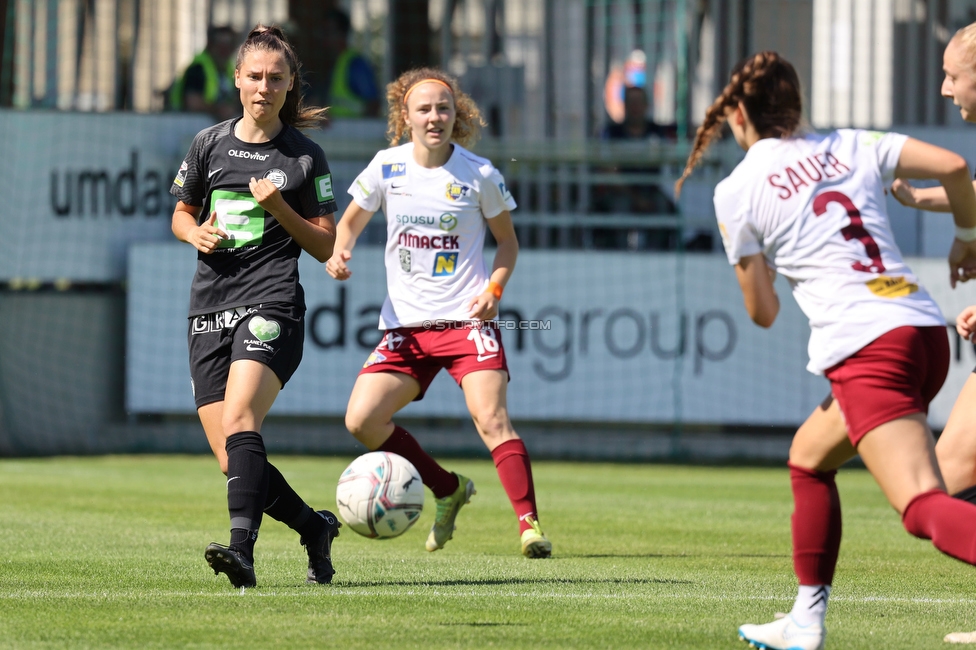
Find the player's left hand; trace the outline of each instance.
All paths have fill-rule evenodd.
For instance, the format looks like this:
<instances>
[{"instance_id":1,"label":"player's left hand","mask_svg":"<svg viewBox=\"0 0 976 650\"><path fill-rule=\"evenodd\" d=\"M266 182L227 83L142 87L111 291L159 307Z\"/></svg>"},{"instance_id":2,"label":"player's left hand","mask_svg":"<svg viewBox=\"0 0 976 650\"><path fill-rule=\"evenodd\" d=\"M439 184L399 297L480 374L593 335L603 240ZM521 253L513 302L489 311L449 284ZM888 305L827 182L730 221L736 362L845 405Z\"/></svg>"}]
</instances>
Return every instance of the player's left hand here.
<instances>
[{"instance_id":1,"label":"player's left hand","mask_svg":"<svg viewBox=\"0 0 976 650\"><path fill-rule=\"evenodd\" d=\"M964 242L958 239L954 239L949 254L948 259L950 267L950 283L951 287L955 288L957 282L966 282L970 280L976 279L976 240L968 242Z\"/></svg>"},{"instance_id":2,"label":"player's left hand","mask_svg":"<svg viewBox=\"0 0 976 650\"><path fill-rule=\"evenodd\" d=\"M285 202L279 190L268 178L256 179L252 177L249 183L249 188L252 195L260 206L266 211L272 214L279 214L285 205Z\"/></svg>"},{"instance_id":3,"label":"player's left hand","mask_svg":"<svg viewBox=\"0 0 976 650\"><path fill-rule=\"evenodd\" d=\"M468 306L469 318L480 320L492 320L497 316L499 301L492 293L485 291L470 301Z\"/></svg>"}]
</instances>

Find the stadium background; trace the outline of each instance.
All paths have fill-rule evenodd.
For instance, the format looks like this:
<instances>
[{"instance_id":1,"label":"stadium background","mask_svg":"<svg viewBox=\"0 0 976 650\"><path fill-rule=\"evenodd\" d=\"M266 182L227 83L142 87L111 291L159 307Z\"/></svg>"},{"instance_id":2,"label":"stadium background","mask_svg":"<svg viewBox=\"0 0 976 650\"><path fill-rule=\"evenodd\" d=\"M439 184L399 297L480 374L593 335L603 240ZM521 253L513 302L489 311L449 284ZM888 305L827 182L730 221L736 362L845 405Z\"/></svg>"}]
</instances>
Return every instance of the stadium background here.
<instances>
[{"instance_id":1,"label":"stadium background","mask_svg":"<svg viewBox=\"0 0 976 650\"><path fill-rule=\"evenodd\" d=\"M185 354L185 311L194 252L171 238L169 183L194 133L212 121L206 116L165 111L165 92L205 42L207 25L232 25L239 33L259 21L280 23L310 49L320 13L332 3L351 15L355 46L372 60L381 85L415 64L437 64L457 75L488 116L489 126L475 151L499 166L521 207L513 214L522 246L518 269L506 293L504 316L527 327L505 332L513 371L511 414L533 454L545 457L644 460L785 459L791 432L827 392L826 382L805 372L807 325L790 299L775 327L763 332L749 322L714 228L711 190L742 156L731 141L720 143L674 204L670 188L688 153L688 138L736 61L757 49L777 49L795 63L806 90L808 119L813 128L853 127L900 130L950 148L976 163L976 129L964 126L951 102L939 98L942 50L955 29L976 20L976 0L356 0L311 2L299 0L0 0L0 320L0 455L204 451L208 449L190 401ZM384 294L382 266L383 219L376 217L356 251L356 278L341 286L306 256L300 267L309 302L308 348L302 367L271 412L264 431L270 449L293 452L352 453L358 448L342 427L342 412L358 367L376 340L376 308ZM950 218L888 205L899 244L950 320L975 295L971 286L949 292L944 259L953 230ZM441 453L484 454L451 380L440 377L426 399L403 413L426 446ZM310 135L324 147L341 190L384 144L384 119L336 119L328 128ZM650 118L672 126L677 140L610 141L601 137L621 81L647 87ZM955 339L952 372L930 415L938 429L976 358L974 348ZM655 209L637 211L624 199L635 186L653 194ZM315 54L298 49L307 66Z\"/></svg>"}]
</instances>

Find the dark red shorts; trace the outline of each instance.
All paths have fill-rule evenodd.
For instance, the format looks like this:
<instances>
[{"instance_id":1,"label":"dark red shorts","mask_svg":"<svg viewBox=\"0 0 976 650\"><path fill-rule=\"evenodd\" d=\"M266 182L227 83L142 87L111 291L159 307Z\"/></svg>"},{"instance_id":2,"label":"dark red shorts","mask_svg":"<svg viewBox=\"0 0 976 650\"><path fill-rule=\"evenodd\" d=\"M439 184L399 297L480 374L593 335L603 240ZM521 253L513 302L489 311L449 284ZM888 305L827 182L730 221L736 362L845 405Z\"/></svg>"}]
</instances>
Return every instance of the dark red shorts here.
<instances>
[{"instance_id":1,"label":"dark red shorts","mask_svg":"<svg viewBox=\"0 0 976 650\"><path fill-rule=\"evenodd\" d=\"M843 361L827 370L825 374L831 383L832 394L837 400L847 425L849 438L855 447L867 432L883 424L914 413L927 413L929 404L941 388L947 375L950 361L950 350L945 326L926 327L900 327L886 333Z\"/></svg>"},{"instance_id":2,"label":"dark red shorts","mask_svg":"<svg viewBox=\"0 0 976 650\"><path fill-rule=\"evenodd\" d=\"M503 370L508 374L507 362L500 332L496 327L489 326L477 327L462 323L445 323L438 321L438 328L400 328L387 331L381 341L367 359L360 373L395 372L406 374L416 379L420 384L420 392L415 401L421 400L440 369L446 369L459 385L464 376L477 370Z\"/></svg>"}]
</instances>

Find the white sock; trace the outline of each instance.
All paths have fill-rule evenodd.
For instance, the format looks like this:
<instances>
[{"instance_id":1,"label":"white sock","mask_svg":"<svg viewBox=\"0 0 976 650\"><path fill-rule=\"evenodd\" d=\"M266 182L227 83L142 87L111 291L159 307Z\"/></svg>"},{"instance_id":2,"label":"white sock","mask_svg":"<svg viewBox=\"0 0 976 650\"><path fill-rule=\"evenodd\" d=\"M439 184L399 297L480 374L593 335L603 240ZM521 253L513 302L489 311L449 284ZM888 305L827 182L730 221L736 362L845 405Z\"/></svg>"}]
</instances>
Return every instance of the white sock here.
<instances>
[{"instance_id":1,"label":"white sock","mask_svg":"<svg viewBox=\"0 0 976 650\"><path fill-rule=\"evenodd\" d=\"M831 589L831 585L800 585L797 598L791 612L793 618L800 626L807 626L813 623L824 624L827 607L827 603Z\"/></svg>"}]
</instances>

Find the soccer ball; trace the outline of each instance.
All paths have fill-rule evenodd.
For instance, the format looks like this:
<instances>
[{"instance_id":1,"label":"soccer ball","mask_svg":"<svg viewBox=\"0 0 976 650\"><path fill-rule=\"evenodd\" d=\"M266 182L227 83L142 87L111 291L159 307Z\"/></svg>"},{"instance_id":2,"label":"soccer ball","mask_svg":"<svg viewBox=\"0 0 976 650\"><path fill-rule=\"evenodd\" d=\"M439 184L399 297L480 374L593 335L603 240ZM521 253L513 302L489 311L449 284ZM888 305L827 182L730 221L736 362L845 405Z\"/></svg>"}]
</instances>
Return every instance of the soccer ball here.
<instances>
[{"instance_id":1,"label":"soccer ball","mask_svg":"<svg viewBox=\"0 0 976 650\"><path fill-rule=\"evenodd\" d=\"M386 452L370 452L355 459L343 472L339 478L336 495L339 516L356 532L369 538L391 538L402 534L418 519L423 509L424 487L418 472L412 464L401 456Z\"/></svg>"}]
</instances>

